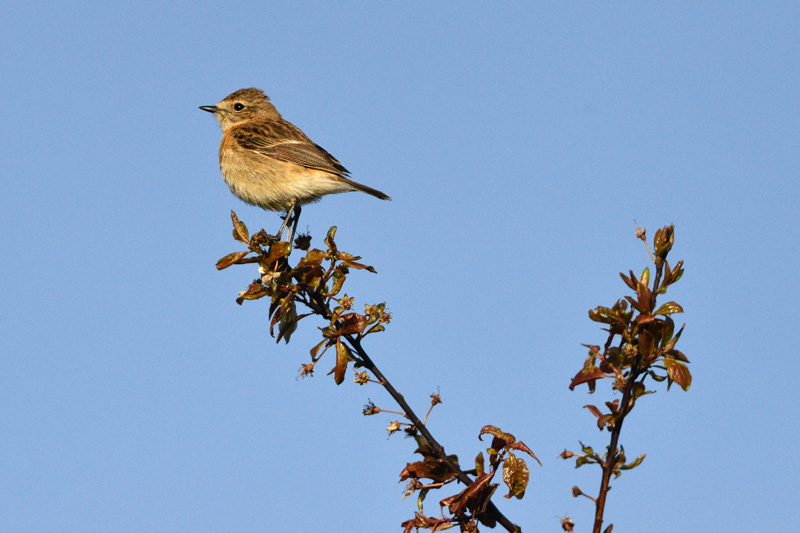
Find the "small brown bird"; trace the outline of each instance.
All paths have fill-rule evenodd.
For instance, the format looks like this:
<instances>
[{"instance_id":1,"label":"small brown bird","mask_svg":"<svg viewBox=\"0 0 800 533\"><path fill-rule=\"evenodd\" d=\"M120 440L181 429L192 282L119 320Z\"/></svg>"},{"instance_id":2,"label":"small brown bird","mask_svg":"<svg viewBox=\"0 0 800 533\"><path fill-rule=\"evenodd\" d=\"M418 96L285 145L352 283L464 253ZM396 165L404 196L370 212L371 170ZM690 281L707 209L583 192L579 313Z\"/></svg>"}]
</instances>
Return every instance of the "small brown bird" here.
<instances>
[{"instance_id":1,"label":"small brown bird","mask_svg":"<svg viewBox=\"0 0 800 533\"><path fill-rule=\"evenodd\" d=\"M205 111L214 113L223 132L219 153L220 167L224 179L233 193L243 201L273 211L287 211L278 236L279 240L292 214L294 228L289 243L293 240L302 205L317 201L324 195L355 191L360 191L384 200L391 200L388 195L350 179L348 170L334 157L314 142L298 128L284 119L261 89L247 88L232 93L216 105L199 107Z\"/></svg>"}]
</instances>

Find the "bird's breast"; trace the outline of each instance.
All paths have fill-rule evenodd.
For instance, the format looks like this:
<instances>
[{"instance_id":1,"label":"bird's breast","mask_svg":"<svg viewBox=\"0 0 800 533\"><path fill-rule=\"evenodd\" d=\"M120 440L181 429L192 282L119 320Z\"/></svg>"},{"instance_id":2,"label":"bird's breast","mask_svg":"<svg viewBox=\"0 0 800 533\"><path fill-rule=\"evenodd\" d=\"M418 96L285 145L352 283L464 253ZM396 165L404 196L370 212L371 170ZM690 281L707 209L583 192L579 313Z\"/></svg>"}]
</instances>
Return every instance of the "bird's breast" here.
<instances>
[{"instance_id":1,"label":"bird's breast","mask_svg":"<svg viewBox=\"0 0 800 533\"><path fill-rule=\"evenodd\" d=\"M316 201L323 195L345 192L352 190L336 180L336 176L327 172L308 168L293 163L282 161L238 147L226 147L223 142L220 152L220 167L224 180L235 195L247 203L273 211L287 211L296 200L300 205Z\"/></svg>"}]
</instances>

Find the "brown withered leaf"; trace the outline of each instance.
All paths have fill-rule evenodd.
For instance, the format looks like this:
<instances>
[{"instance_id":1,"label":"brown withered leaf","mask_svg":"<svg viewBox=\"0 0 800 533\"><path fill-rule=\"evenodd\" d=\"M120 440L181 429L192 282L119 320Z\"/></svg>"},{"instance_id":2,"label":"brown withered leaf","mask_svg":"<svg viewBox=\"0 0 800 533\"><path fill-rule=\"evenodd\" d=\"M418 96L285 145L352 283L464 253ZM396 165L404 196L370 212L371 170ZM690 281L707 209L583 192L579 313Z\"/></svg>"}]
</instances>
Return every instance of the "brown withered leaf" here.
<instances>
[{"instance_id":1,"label":"brown withered leaf","mask_svg":"<svg viewBox=\"0 0 800 533\"><path fill-rule=\"evenodd\" d=\"M416 479L429 479L436 483L442 483L456 476L455 472L451 471L443 461L435 458L426 458L425 460L412 463L408 463L400 475L401 481L411 478Z\"/></svg>"},{"instance_id":2,"label":"brown withered leaf","mask_svg":"<svg viewBox=\"0 0 800 533\"><path fill-rule=\"evenodd\" d=\"M674 321L668 316L664 316L663 326L661 332L661 345L664 346L671 340L674 334Z\"/></svg>"},{"instance_id":3,"label":"brown withered leaf","mask_svg":"<svg viewBox=\"0 0 800 533\"><path fill-rule=\"evenodd\" d=\"M342 262L342 266L347 267L358 269L363 269L373 273L377 273L377 271L371 266L356 262L352 261L347 261L343 263Z\"/></svg>"},{"instance_id":4,"label":"brown withered leaf","mask_svg":"<svg viewBox=\"0 0 800 533\"><path fill-rule=\"evenodd\" d=\"M625 296L626 300L630 303L633 308L640 313L645 314L649 314L647 309L641 306L636 300L629 296Z\"/></svg>"},{"instance_id":5,"label":"brown withered leaf","mask_svg":"<svg viewBox=\"0 0 800 533\"><path fill-rule=\"evenodd\" d=\"M272 316L276 309L283 304L283 300L279 299L273 299L270 305L268 313L269 316Z\"/></svg>"},{"instance_id":6,"label":"brown withered leaf","mask_svg":"<svg viewBox=\"0 0 800 533\"><path fill-rule=\"evenodd\" d=\"M580 370L573 379L569 386L570 390L574 390L577 385L588 382L592 382L598 379L609 377L602 372L598 366L589 366Z\"/></svg>"},{"instance_id":7,"label":"brown withered leaf","mask_svg":"<svg viewBox=\"0 0 800 533\"><path fill-rule=\"evenodd\" d=\"M415 438L418 448L412 453L417 453L427 458L434 458L438 457L437 451L429 444L425 438L418 434Z\"/></svg>"},{"instance_id":8,"label":"brown withered leaf","mask_svg":"<svg viewBox=\"0 0 800 533\"><path fill-rule=\"evenodd\" d=\"M433 479L431 472L435 466L431 463L426 461L419 461L412 463L408 463L401 473L400 475L401 481L413 478L414 479L420 479L424 478Z\"/></svg>"},{"instance_id":9,"label":"brown withered leaf","mask_svg":"<svg viewBox=\"0 0 800 533\"><path fill-rule=\"evenodd\" d=\"M252 247L257 246L262 246L269 243L273 238L267 234L263 228L250 236L250 244Z\"/></svg>"},{"instance_id":10,"label":"brown withered leaf","mask_svg":"<svg viewBox=\"0 0 800 533\"><path fill-rule=\"evenodd\" d=\"M589 310L589 318L594 321L604 323L611 324L615 323L618 319L617 314L611 309L607 307L599 306L594 309Z\"/></svg>"},{"instance_id":11,"label":"brown withered leaf","mask_svg":"<svg viewBox=\"0 0 800 533\"><path fill-rule=\"evenodd\" d=\"M667 369L670 380L676 383L685 391L687 391L691 385L692 379L691 373L685 363L676 360L670 357L664 358L664 363ZM672 384L668 382L668 390Z\"/></svg>"},{"instance_id":12,"label":"brown withered leaf","mask_svg":"<svg viewBox=\"0 0 800 533\"><path fill-rule=\"evenodd\" d=\"M672 356L674 358L679 361L684 361L682 362L688 363L690 362L685 354L678 350L676 350L672 349L668 351L668 355Z\"/></svg>"},{"instance_id":13,"label":"brown withered leaf","mask_svg":"<svg viewBox=\"0 0 800 533\"><path fill-rule=\"evenodd\" d=\"M630 277L625 275L624 273L619 273L620 276L625 283L630 289L635 290L636 290L636 282L633 280L635 279L633 274L632 271Z\"/></svg>"},{"instance_id":14,"label":"brown withered leaf","mask_svg":"<svg viewBox=\"0 0 800 533\"><path fill-rule=\"evenodd\" d=\"M489 483L493 477L494 471L480 476L479 475L473 483L458 494L444 499L439 502L442 507L447 507L450 513L455 516L460 516L469 508L476 514L480 514L485 511L485 507L498 485Z\"/></svg>"},{"instance_id":15,"label":"brown withered leaf","mask_svg":"<svg viewBox=\"0 0 800 533\"><path fill-rule=\"evenodd\" d=\"M233 233L233 238L246 244L249 244L249 234L246 225L240 221L234 211L231 211L231 218L234 226Z\"/></svg>"},{"instance_id":16,"label":"brown withered leaf","mask_svg":"<svg viewBox=\"0 0 800 533\"><path fill-rule=\"evenodd\" d=\"M293 310L294 316L291 321L285 320L285 315L282 321L282 323L279 329L279 334L276 339L276 343L280 341L283 336L287 344L288 344L291 334L295 331L297 327L297 323L302 319L313 314L314 313L305 313L300 315L296 315L296 310ZM283 326L284 322L286 322L286 326Z\"/></svg>"},{"instance_id":17,"label":"brown withered leaf","mask_svg":"<svg viewBox=\"0 0 800 533\"><path fill-rule=\"evenodd\" d=\"M676 334L672 338L663 348L664 351L668 353L673 350L675 345L680 338L685 327L685 323Z\"/></svg>"},{"instance_id":18,"label":"brown withered leaf","mask_svg":"<svg viewBox=\"0 0 800 533\"><path fill-rule=\"evenodd\" d=\"M522 451L528 454L535 459L540 466L542 466L541 462L529 448L521 441L517 441L508 446L510 449Z\"/></svg>"},{"instance_id":19,"label":"brown withered leaf","mask_svg":"<svg viewBox=\"0 0 800 533\"><path fill-rule=\"evenodd\" d=\"M509 488L509 493L504 497L508 498L515 497L520 500L523 497L529 481L529 470L525 461L512 455L505 460L503 464L503 480Z\"/></svg>"},{"instance_id":20,"label":"brown withered leaf","mask_svg":"<svg viewBox=\"0 0 800 533\"><path fill-rule=\"evenodd\" d=\"M649 357L654 349L655 345L655 340L652 334L646 329L640 331L638 338L638 345L640 354L645 358Z\"/></svg>"},{"instance_id":21,"label":"brown withered leaf","mask_svg":"<svg viewBox=\"0 0 800 533\"><path fill-rule=\"evenodd\" d=\"M312 359L315 363L324 353L330 345L329 341L328 339L324 339L316 345L310 350L310 354ZM325 346L325 350L317 358L317 354L324 344Z\"/></svg>"},{"instance_id":22,"label":"brown withered leaf","mask_svg":"<svg viewBox=\"0 0 800 533\"><path fill-rule=\"evenodd\" d=\"M358 334L362 332L366 326L367 322L365 316L361 314L352 312L341 316L340 319L340 323L338 331L343 335Z\"/></svg>"},{"instance_id":23,"label":"brown withered leaf","mask_svg":"<svg viewBox=\"0 0 800 533\"><path fill-rule=\"evenodd\" d=\"M485 472L485 462L483 453L479 452L475 459L475 462L477 475L483 475Z\"/></svg>"},{"instance_id":24,"label":"brown withered leaf","mask_svg":"<svg viewBox=\"0 0 800 533\"><path fill-rule=\"evenodd\" d=\"M287 242L283 241L273 243L269 248L269 251L266 258L264 260L265 263L271 263L281 258L288 256L291 252L291 244Z\"/></svg>"},{"instance_id":25,"label":"brown withered leaf","mask_svg":"<svg viewBox=\"0 0 800 533\"><path fill-rule=\"evenodd\" d=\"M457 526L457 524L450 519L438 519L427 517L419 512L415 512L415 518L402 522L401 525L404 528L402 533L411 533L415 529L430 529L433 531L443 531Z\"/></svg>"},{"instance_id":26,"label":"brown withered leaf","mask_svg":"<svg viewBox=\"0 0 800 533\"><path fill-rule=\"evenodd\" d=\"M247 290L241 293L239 299L246 300L253 300L261 298L268 295L268 288L263 285L259 283L250 284Z\"/></svg>"},{"instance_id":27,"label":"brown withered leaf","mask_svg":"<svg viewBox=\"0 0 800 533\"><path fill-rule=\"evenodd\" d=\"M668 261L665 261L663 278L661 284L661 288L664 289L670 284L673 276L673 273L671 269Z\"/></svg>"},{"instance_id":28,"label":"brown withered leaf","mask_svg":"<svg viewBox=\"0 0 800 533\"><path fill-rule=\"evenodd\" d=\"M273 306L271 306L271 310L274 306L274 312L271 316L270 327L270 336L275 337L274 330L275 325L280 321L287 308L286 299L281 299L276 302L273 302Z\"/></svg>"},{"instance_id":29,"label":"brown withered leaf","mask_svg":"<svg viewBox=\"0 0 800 533\"><path fill-rule=\"evenodd\" d=\"M641 283L637 285L637 303L639 304L637 308L641 312L645 314L650 314L651 308L651 301L652 293L650 289L645 285Z\"/></svg>"},{"instance_id":30,"label":"brown withered leaf","mask_svg":"<svg viewBox=\"0 0 800 533\"><path fill-rule=\"evenodd\" d=\"M672 278L670 284L677 282L682 276L684 271L682 267L683 267L684 260L680 260L675 266L672 272Z\"/></svg>"},{"instance_id":31,"label":"brown withered leaf","mask_svg":"<svg viewBox=\"0 0 800 533\"><path fill-rule=\"evenodd\" d=\"M605 361L601 361L599 367L605 374L614 374L620 363L620 352L619 348L615 347L611 347L608 351L605 356Z\"/></svg>"},{"instance_id":32,"label":"brown withered leaf","mask_svg":"<svg viewBox=\"0 0 800 533\"><path fill-rule=\"evenodd\" d=\"M296 305L293 299L288 302L288 303L281 317L279 328L279 333L276 339L276 343L280 341L281 338L285 338L285 342L288 344L291 336L297 327L298 316L296 310Z\"/></svg>"},{"instance_id":33,"label":"brown withered leaf","mask_svg":"<svg viewBox=\"0 0 800 533\"><path fill-rule=\"evenodd\" d=\"M490 434L494 436L492 448L499 451L502 448L516 441L515 436L509 433L504 432L496 426L490 425L486 425L480 430L479 437L481 441L484 434ZM494 446L498 443L498 447Z\"/></svg>"},{"instance_id":34,"label":"brown withered leaf","mask_svg":"<svg viewBox=\"0 0 800 533\"><path fill-rule=\"evenodd\" d=\"M320 265L311 265L302 267L298 266L294 271L298 278L299 282L313 287L317 286L324 273L324 268Z\"/></svg>"},{"instance_id":35,"label":"brown withered leaf","mask_svg":"<svg viewBox=\"0 0 800 533\"><path fill-rule=\"evenodd\" d=\"M331 296L336 296L340 292L343 285L346 279L346 276L342 274L338 271L335 271L332 276L334 280L334 283L328 295Z\"/></svg>"},{"instance_id":36,"label":"brown withered leaf","mask_svg":"<svg viewBox=\"0 0 800 533\"><path fill-rule=\"evenodd\" d=\"M306 256L302 258L298 265L308 265L313 264L318 265L322 263L322 261L328 258L327 252L316 249L314 249L307 252Z\"/></svg>"},{"instance_id":37,"label":"brown withered leaf","mask_svg":"<svg viewBox=\"0 0 800 533\"><path fill-rule=\"evenodd\" d=\"M602 413L596 406L592 405L585 405L584 408L586 408L596 416L598 420L597 423L599 429L603 429L607 423L611 415Z\"/></svg>"},{"instance_id":38,"label":"brown withered leaf","mask_svg":"<svg viewBox=\"0 0 800 533\"><path fill-rule=\"evenodd\" d=\"M251 252L249 251L242 251L238 252L235 252L228 254L222 258L217 261L216 266L217 269L220 270L224 269L234 264L237 264L243 258Z\"/></svg>"}]
</instances>

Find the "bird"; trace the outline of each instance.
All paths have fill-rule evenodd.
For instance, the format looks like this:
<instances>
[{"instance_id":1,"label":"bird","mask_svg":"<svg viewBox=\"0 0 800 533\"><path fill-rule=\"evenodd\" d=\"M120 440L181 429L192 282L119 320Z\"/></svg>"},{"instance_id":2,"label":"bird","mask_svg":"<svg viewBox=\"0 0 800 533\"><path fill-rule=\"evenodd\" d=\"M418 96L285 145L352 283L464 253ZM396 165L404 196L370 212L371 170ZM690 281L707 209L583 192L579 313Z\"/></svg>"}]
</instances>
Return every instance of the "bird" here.
<instances>
[{"instance_id":1,"label":"bird","mask_svg":"<svg viewBox=\"0 0 800 533\"><path fill-rule=\"evenodd\" d=\"M292 216L293 228L289 242L293 241L302 205L318 201L324 195L360 191L383 200L392 200L387 194L350 179L350 172L332 155L314 142L298 127L284 119L262 90L255 88L245 88L233 92L216 105L200 106L200 109L214 114L223 133L219 151L220 169L224 180L234 195L245 202L267 210L286 213L277 236L279 241Z\"/></svg>"}]
</instances>

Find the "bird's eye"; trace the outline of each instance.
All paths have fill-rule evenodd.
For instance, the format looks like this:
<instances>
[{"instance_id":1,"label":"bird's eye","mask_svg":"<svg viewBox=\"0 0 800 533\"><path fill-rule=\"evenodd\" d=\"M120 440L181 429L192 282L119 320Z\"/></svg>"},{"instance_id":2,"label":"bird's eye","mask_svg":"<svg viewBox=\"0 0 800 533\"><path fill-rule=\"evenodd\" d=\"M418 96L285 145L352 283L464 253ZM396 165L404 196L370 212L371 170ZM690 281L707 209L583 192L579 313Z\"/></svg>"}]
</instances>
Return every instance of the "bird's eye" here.
<instances>
[{"instance_id":1,"label":"bird's eye","mask_svg":"<svg viewBox=\"0 0 800 533\"><path fill-rule=\"evenodd\" d=\"M234 106L234 110L236 111L240 111L244 109L245 106L244 105L240 103L236 103Z\"/></svg>"}]
</instances>

